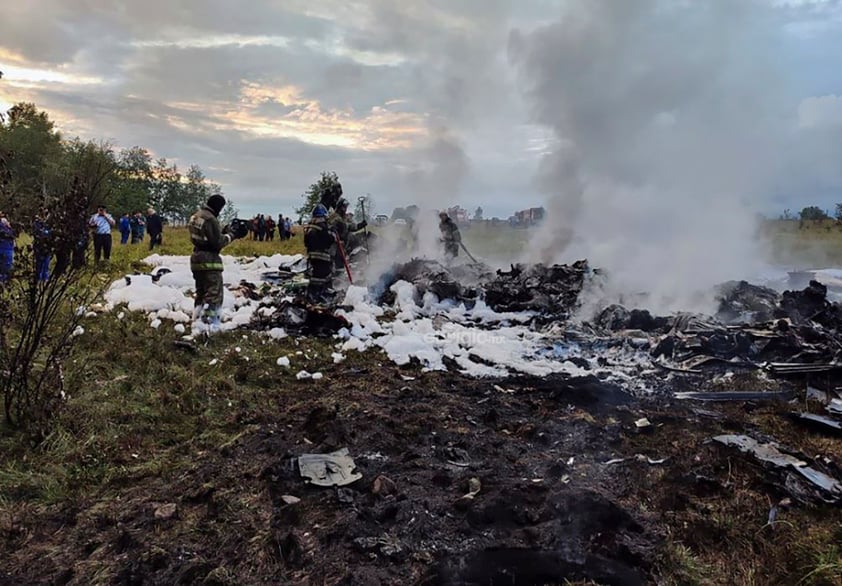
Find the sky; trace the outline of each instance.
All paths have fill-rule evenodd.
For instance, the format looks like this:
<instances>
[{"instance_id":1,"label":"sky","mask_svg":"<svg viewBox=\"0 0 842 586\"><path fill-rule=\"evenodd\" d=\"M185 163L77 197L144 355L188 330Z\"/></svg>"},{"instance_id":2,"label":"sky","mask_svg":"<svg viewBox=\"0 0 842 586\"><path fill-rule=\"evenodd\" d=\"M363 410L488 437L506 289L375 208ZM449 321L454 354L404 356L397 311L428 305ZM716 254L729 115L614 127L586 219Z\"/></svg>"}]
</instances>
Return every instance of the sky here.
<instances>
[{"instance_id":1,"label":"sky","mask_svg":"<svg viewBox=\"0 0 842 586\"><path fill-rule=\"evenodd\" d=\"M842 8L841 0L786 1L782 0L445 0L131 0L32 0L5 4L0 15L0 108L30 100L49 112L66 135L109 140L122 149L139 145L184 167L196 162L244 214L289 212L321 171L337 171L350 200L369 193L379 213L414 202L438 207L455 204L505 218L515 210L546 204L559 213L579 213L584 201L593 209L645 198L637 188L651 177L677 192L700 182L765 214L814 203L830 209L842 196ZM611 197L579 196L558 200L558 191L575 192L583 185L612 185ZM705 137L698 140L672 140L670 132ZM729 182L707 181L721 167ZM688 160L708 169L697 175ZM681 151L680 161L661 155Z\"/></svg>"}]
</instances>

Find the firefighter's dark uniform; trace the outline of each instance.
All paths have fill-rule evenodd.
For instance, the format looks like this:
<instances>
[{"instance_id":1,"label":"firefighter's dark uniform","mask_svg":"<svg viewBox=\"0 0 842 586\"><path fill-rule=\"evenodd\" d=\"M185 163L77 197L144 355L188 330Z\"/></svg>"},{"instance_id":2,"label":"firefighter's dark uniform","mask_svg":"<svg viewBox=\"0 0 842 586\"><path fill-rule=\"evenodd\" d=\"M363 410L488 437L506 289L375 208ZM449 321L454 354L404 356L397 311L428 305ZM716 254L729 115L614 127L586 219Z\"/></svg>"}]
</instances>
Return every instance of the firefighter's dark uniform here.
<instances>
[{"instance_id":1,"label":"firefighter's dark uniform","mask_svg":"<svg viewBox=\"0 0 842 586\"><path fill-rule=\"evenodd\" d=\"M367 226L367 223L363 222L358 223L354 222L349 222L346 218L343 210L333 212L328 219L328 224L333 232L336 234L341 242L346 255L350 254L357 244L357 240L353 239L354 234ZM334 266L338 269L342 269L344 264L338 250L338 248L335 244L331 251L334 261Z\"/></svg>"},{"instance_id":2,"label":"firefighter's dark uniform","mask_svg":"<svg viewBox=\"0 0 842 586\"><path fill-rule=\"evenodd\" d=\"M223 300L223 264L220 251L234 240L232 234L223 234L216 213L208 204L191 217L188 225L191 241L194 247L190 262L196 288L194 318L201 317L203 322L213 325L220 323L220 310Z\"/></svg>"},{"instance_id":3,"label":"firefighter's dark uniform","mask_svg":"<svg viewBox=\"0 0 842 586\"><path fill-rule=\"evenodd\" d=\"M325 218L314 218L305 230L304 241L307 252L309 265L309 276L308 295L316 299L321 298L332 285L333 262L331 251L335 244L335 238Z\"/></svg>"},{"instance_id":4,"label":"firefighter's dark uniform","mask_svg":"<svg viewBox=\"0 0 842 586\"><path fill-rule=\"evenodd\" d=\"M459 248L461 241L461 235L458 227L452 219L448 217L442 218L439 226L442 236L442 241L444 246L446 258L454 258L458 256L459 252Z\"/></svg>"}]
</instances>

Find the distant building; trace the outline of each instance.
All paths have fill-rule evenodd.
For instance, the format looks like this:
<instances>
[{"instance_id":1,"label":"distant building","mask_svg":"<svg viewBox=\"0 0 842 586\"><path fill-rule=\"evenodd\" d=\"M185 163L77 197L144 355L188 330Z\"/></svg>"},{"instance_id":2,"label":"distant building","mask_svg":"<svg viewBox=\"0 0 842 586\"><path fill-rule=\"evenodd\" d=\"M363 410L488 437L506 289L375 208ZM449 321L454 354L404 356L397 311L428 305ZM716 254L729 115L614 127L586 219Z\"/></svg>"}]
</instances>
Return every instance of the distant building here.
<instances>
[{"instance_id":1,"label":"distant building","mask_svg":"<svg viewBox=\"0 0 842 586\"><path fill-rule=\"evenodd\" d=\"M540 222L544 219L545 211L543 207L538 207L536 208L530 208L525 210L517 211L509 220L511 224L520 227L526 227L533 226Z\"/></svg>"}]
</instances>

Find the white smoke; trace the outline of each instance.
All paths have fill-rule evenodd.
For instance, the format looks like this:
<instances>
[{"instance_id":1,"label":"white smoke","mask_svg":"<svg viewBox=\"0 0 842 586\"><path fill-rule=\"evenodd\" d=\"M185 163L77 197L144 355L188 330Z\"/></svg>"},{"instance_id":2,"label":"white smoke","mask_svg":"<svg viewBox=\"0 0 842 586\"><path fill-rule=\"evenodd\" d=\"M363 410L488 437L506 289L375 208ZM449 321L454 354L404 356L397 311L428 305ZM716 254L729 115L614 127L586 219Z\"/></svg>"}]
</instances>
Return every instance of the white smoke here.
<instances>
[{"instance_id":1,"label":"white smoke","mask_svg":"<svg viewBox=\"0 0 842 586\"><path fill-rule=\"evenodd\" d=\"M797 102L792 100L786 80L772 63L778 49L780 27L768 3L725 0L678 2L671 0L574 0L566 2L559 21L530 32L512 32L508 54L520 73L537 122L554 128L558 146L542 167L541 186L549 195L546 223L536 235L525 260L555 262L584 258L607 270L617 293L650 292L647 306L658 311L700 308L698 292L724 280L749 277L764 263L763 252L756 239L755 209L778 185L797 122Z\"/></svg>"}]
</instances>

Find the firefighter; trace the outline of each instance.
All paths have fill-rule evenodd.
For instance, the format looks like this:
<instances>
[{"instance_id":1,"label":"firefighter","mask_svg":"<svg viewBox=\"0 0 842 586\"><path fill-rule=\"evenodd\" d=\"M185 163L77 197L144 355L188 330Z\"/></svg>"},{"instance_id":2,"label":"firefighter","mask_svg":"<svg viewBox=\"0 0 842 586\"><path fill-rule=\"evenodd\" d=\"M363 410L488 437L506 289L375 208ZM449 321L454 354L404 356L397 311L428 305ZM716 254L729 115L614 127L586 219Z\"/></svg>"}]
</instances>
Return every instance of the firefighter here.
<instances>
[{"instance_id":1,"label":"firefighter","mask_svg":"<svg viewBox=\"0 0 842 586\"><path fill-rule=\"evenodd\" d=\"M315 301L324 301L332 286L333 263L331 252L335 244L335 235L327 221L328 217L327 209L323 204L318 204L313 208L311 221L305 230L304 241L307 253L309 268L309 283L307 292L309 297Z\"/></svg>"},{"instance_id":2,"label":"firefighter","mask_svg":"<svg viewBox=\"0 0 842 586\"><path fill-rule=\"evenodd\" d=\"M221 229L218 217L226 202L221 195L215 194L208 199L206 205L191 217L188 225L193 251L190 259L191 269L195 283L194 322L201 319L211 333L218 331L221 323L220 313L223 300L223 263L220 254L221 250L235 239L236 235L232 234L227 226Z\"/></svg>"},{"instance_id":3,"label":"firefighter","mask_svg":"<svg viewBox=\"0 0 842 586\"><path fill-rule=\"evenodd\" d=\"M347 255L356 247L356 243L358 239L354 239L354 234L367 227L367 222L364 220L358 223L354 222L352 217L348 218L348 201L343 198L339 198L336 209L329 217L328 223L334 233L338 235L340 241ZM337 269L341 269L344 264L337 248L334 251L334 265Z\"/></svg>"},{"instance_id":4,"label":"firefighter","mask_svg":"<svg viewBox=\"0 0 842 586\"><path fill-rule=\"evenodd\" d=\"M439 213L440 221L439 227L441 234L441 241L444 246L445 257L449 260L456 258L459 253L459 249L461 242L461 235L458 227L445 211Z\"/></svg>"}]
</instances>

